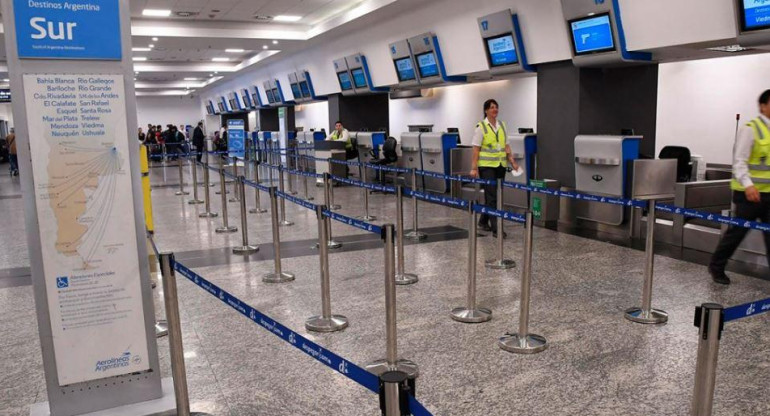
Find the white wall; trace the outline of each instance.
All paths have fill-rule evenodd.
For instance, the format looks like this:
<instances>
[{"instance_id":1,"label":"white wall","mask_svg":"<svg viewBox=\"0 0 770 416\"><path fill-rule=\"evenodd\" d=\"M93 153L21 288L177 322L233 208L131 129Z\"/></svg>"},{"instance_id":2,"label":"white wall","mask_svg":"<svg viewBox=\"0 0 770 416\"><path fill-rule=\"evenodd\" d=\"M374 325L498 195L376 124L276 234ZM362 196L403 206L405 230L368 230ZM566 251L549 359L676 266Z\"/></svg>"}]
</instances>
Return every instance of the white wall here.
<instances>
[{"instance_id":1,"label":"white wall","mask_svg":"<svg viewBox=\"0 0 770 416\"><path fill-rule=\"evenodd\" d=\"M9 128L14 127L13 116L12 103L0 103L0 119L5 120L9 122Z\"/></svg>"},{"instance_id":2,"label":"white wall","mask_svg":"<svg viewBox=\"0 0 770 416\"><path fill-rule=\"evenodd\" d=\"M169 124L179 125L183 124L196 126L197 122L202 120L205 113L202 113L199 99L186 96L141 96L137 98L137 117L139 125L136 127L142 127L145 131L147 124L159 125L165 126Z\"/></svg>"},{"instance_id":3,"label":"white wall","mask_svg":"<svg viewBox=\"0 0 770 416\"><path fill-rule=\"evenodd\" d=\"M470 144L475 126L483 117L483 102L492 97L500 104L499 119L506 122L510 133L521 127L536 128L537 90L537 77L528 77L484 83L452 86L434 89L432 97L397 100L390 100L390 130L392 135L398 139L401 132L407 132L409 124L434 124L434 131L444 131L449 127L456 127L460 129L462 143Z\"/></svg>"},{"instance_id":4,"label":"white wall","mask_svg":"<svg viewBox=\"0 0 770 416\"><path fill-rule=\"evenodd\" d=\"M731 163L732 149L735 132L736 114L740 114L742 125L758 115L757 99L764 90L769 88L770 54L755 55L664 64L660 65L657 119L656 152L666 145L680 145L689 147L692 153L703 155L708 163Z\"/></svg>"},{"instance_id":5,"label":"white wall","mask_svg":"<svg viewBox=\"0 0 770 416\"><path fill-rule=\"evenodd\" d=\"M312 129L320 130L323 127L327 132L330 131L329 120L329 107L327 102L316 102L295 107L295 123L297 127L303 127L306 132Z\"/></svg>"}]
</instances>

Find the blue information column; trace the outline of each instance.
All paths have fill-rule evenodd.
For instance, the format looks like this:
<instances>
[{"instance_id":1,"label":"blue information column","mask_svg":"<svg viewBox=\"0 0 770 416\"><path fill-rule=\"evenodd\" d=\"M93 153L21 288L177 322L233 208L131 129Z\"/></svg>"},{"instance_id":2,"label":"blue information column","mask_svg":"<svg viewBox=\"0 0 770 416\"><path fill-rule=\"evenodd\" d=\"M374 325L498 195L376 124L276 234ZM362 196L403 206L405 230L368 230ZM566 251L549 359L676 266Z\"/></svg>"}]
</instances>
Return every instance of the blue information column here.
<instances>
[{"instance_id":1,"label":"blue information column","mask_svg":"<svg viewBox=\"0 0 770 416\"><path fill-rule=\"evenodd\" d=\"M245 125L244 120L236 119L227 120L228 128L228 148L229 156L232 157L244 158L245 154L245 146L244 142L245 138Z\"/></svg>"}]
</instances>

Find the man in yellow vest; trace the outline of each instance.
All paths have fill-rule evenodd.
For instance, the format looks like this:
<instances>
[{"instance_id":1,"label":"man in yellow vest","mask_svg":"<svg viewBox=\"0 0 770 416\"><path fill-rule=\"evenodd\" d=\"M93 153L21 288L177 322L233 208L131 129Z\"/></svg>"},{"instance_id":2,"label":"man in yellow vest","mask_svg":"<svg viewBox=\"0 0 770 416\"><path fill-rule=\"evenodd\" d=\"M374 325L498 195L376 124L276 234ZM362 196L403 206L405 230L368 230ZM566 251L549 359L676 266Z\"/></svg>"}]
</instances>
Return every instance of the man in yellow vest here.
<instances>
[{"instance_id":1,"label":"man in yellow vest","mask_svg":"<svg viewBox=\"0 0 770 416\"><path fill-rule=\"evenodd\" d=\"M760 116L739 129L733 151L733 178L730 186L733 191L734 216L746 220L770 223L770 90L766 90L759 98ZM709 270L714 282L727 285L731 282L725 273L727 263L750 229L742 227L730 226L720 241L718 246L711 259ZM764 232L764 237L768 261L770 264L770 233Z\"/></svg>"},{"instance_id":2,"label":"man in yellow vest","mask_svg":"<svg viewBox=\"0 0 770 416\"><path fill-rule=\"evenodd\" d=\"M358 156L354 154L353 144L348 130L343 127L341 121L337 121L335 124L335 128L327 140L336 141L345 141L346 159L352 159Z\"/></svg>"}]
</instances>

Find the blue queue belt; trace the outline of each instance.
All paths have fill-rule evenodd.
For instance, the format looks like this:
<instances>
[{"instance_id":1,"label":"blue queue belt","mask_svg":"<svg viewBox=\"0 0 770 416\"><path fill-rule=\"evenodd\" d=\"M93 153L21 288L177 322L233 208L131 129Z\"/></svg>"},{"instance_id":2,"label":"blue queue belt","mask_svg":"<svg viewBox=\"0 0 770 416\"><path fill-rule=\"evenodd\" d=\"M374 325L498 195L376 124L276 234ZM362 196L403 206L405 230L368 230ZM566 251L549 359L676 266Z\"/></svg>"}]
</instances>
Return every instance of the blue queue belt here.
<instances>
[{"instance_id":1,"label":"blue queue belt","mask_svg":"<svg viewBox=\"0 0 770 416\"><path fill-rule=\"evenodd\" d=\"M310 210L316 210L316 205L309 202L303 199L296 197L284 192L276 191L276 196L287 200L293 203L301 206Z\"/></svg>"},{"instance_id":2,"label":"blue queue belt","mask_svg":"<svg viewBox=\"0 0 770 416\"><path fill-rule=\"evenodd\" d=\"M365 231L371 232L382 236L382 227L360 220L350 217L328 210L324 210L323 214L331 219Z\"/></svg>"},{"instance_id":3,"label":"blue queue belt","mask_svg":"<svg viewBox=\"0 0 770 416\"><path fill-rule=\"evenodd\" d=\"M411 189L405 188L403 192L405 197L411 196L424 201L430 202L447 206L455 208L467 208L470 204L469 202L461 199L450 197L442 196L420 191L415 191Z\"/></svg>"},{"instance_id":4,"label":"blue queue belt","mask_svg":"<svg viewBox=\"0 0 770 416\"><path fill-rule=\"evenodd\" d=\"M724 309L723 314L724 323L736 320L768 312L770 312L770 298L766 299L744 304L731 307Z\"/></svg>"},{"instance_id":5,"label":"blue queue belt","mask_svg":"<svg viewBox=\"0 0 770 416\"><path fill-rule=\"evenodd\" d=\"M333 175L330 175L330 178L336 181L354 186L368 189L381 192L395 193L396 191L395 187L376 184L353 180Z\"/></svg>"},{"instance_id":6,"label":"blue queue belt","mask_svg":"<svg viewBox=\"0 0 770 416\"><path fill-rule=\"evenodd\" d=\"M503 220L521 223L525 223L526 219L524 215L502 210L493 209L482 205L474 204L473 207L474 212L488 215L503 219Z\"/></svg>"},{"instance_id":7,"label":"blue queue belt","mask_svg":"<svg viewBox=\"0 0 770 416\"><path fill-rule=\"evenodd\" d=\"M269 187L268 187L246 179L244 179L244 184L246 185L262 191L265 192L269 192Z\"/></svg>"},{"instance_id":8,"label":"blue queue belt","mask_svg":"<svg viewBox=\"0 0 770 416\"><path fill-rule=\"evenodd\" d=\"M657 210L683 216L696 218L728 225L733 226L747 228L765 232L770 232L770 224L762 223L751 221L705 212L664 204L657 203L656 208Z\"/></svg>"}]
</instances>

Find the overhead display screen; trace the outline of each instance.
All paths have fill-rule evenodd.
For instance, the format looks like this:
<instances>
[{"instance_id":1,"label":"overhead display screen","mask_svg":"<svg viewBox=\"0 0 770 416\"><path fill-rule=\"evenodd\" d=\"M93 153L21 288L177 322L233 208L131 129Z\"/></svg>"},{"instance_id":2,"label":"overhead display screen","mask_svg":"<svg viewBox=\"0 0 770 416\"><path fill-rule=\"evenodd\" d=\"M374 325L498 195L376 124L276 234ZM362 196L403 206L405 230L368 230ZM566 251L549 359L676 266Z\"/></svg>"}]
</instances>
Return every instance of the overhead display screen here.
<instances>
[{"instance_id":1,"label":"overhead display screen","mask_svg":"<svg viewBox=\"0 0 770 416\"><path fill-rule=\"evenodd\" d=\"M274 101L277 103L280 101L281 101L281 96L278 89L277 88L273 88L272 92L273 92Z\"/></svg>"},{"instance_id":2,"label":"overhead display screen","mask_svg":"<svg viewBox=\"0 0 770 416\"><path fill-rule=\"evenodd\" d=\"M337 74L341 89L344 91L350 90L353 88L350 76L347 71L342 71L344 72L338 72Z\"/></svg>"},{"instance_id":3,"label":"overhead display screen","mask_svg":"<svg viewBox=\"0 0 770 416\"><path fill-rule=\"evenodd\" d=\"M764 0L741 0L742 8L742 30L747 31L758 30L770 28L770 1Z\"/></svg>"},{"instance_id":4,"label":"overhead display screen","mask_svg":"<svg viewBox=\"0 0 770 416\"><path fill-rule=\"evenodd\" d=\"M611 51L615 50L612 28L609 14L598 15L570 21L570 25L572 33L572 41L573 49L576 55L580 55Z\"/></svg>"},{"instance_id":5,"label":"overhead display screen","mask_svg":"<svg viewBox=\"0 0 770 416\"><path fill-rule=\"evenodd\" d=\"M300 81L300 84L299 84L302 96L306 98L312 98L311 95L308 82L306 81Z\"/></svg>"},{"instance_id":6,"label":"overhead display screen","mask_svg":"<svg viewBox=\"0 0 770 416\"><path fill-rule=\"evenodd\" d=\"M290 84L292 92L295 98L301 98L302 96L298 85L299 84L294 83Z\"/></svg>"},{"instance_id":7,"label":"overhead display screen","mask_svg":"<svg viewBox=\"0 0 770 416\"><path fill-rule=\"evenodd\" d=\"M10 89L0 89L0 102L11 102L11 93Z\"/></svg>"},{"instance_id":8,"label":"overhead display screen","mask_svg":"<svg viewBox=\"0 0 770 416\"><path fill-rule=\"evenodd\" d=\"M416 76L414 68L410 57L405 57L394 61L397 72L397 75L400 82L415 80Z\"/></svg>"},{"instance_id":9,"label":"overhead display screen","mask_svg":"<svg viewBox=\"0 0 770 416\"><path fill-rule=\"evenodd\" d=\"M255 107L259 106L260 105L260 101L256 93L253 93L252 96L252 106Z\"/></svg>"},{"instance_id":10,"label":"overhead display screen","mask_svg":"<svg viewBox=\"0 0 770 416\"><path fill-rule=\"evenodd\" d=\"M252 107L253 105L250 98L247 90L244 90L241 97L243 101L245 107L248 108Z\"/></svg>"},{"instance_id":11,"label":"overhead display screen","mask_svg":"<svg viewBox=\"0 0 770 416\"><path fill-rule=\"evenodd\" d=\"M275 99L273 95L272 90L266 90L266 94L267 96L268 102L272 104L273 103L275 102Z\"/></svg>"},{"instance_id":12,"label":"overhead display screen","mask_svg":"<svg viewBox=\"0 0 770 416\"><path fill-rule=\"evenodd\" d=\"M518 59L512 33L485 39L485 44L487 52L489 63L491 67L496 67L514 64L518 63Z\"/></svg>"},{"instance_id":13,"label":"overhead display screen","mask_svg":"<svg viewBox=\"0 0 770 416\"><path fill-rule=\"evenodd\" d=\"M350 71L352 72L354 84L356 88L366 88L367 86L366 78L364 72L362 68L357 68Z\"/></svg>"},{"instance_id":14,"label":"overhead display screen","mask_svg":"<svg viewBox=\"0 0 770 416\"><path fill-rule=\"evenodd\" d=\"M439 75L438 67L435 56L433 52L427 52L416 56L418 64L419 73L421 78L427 78Z\"/></svg>"}]
</instances>

